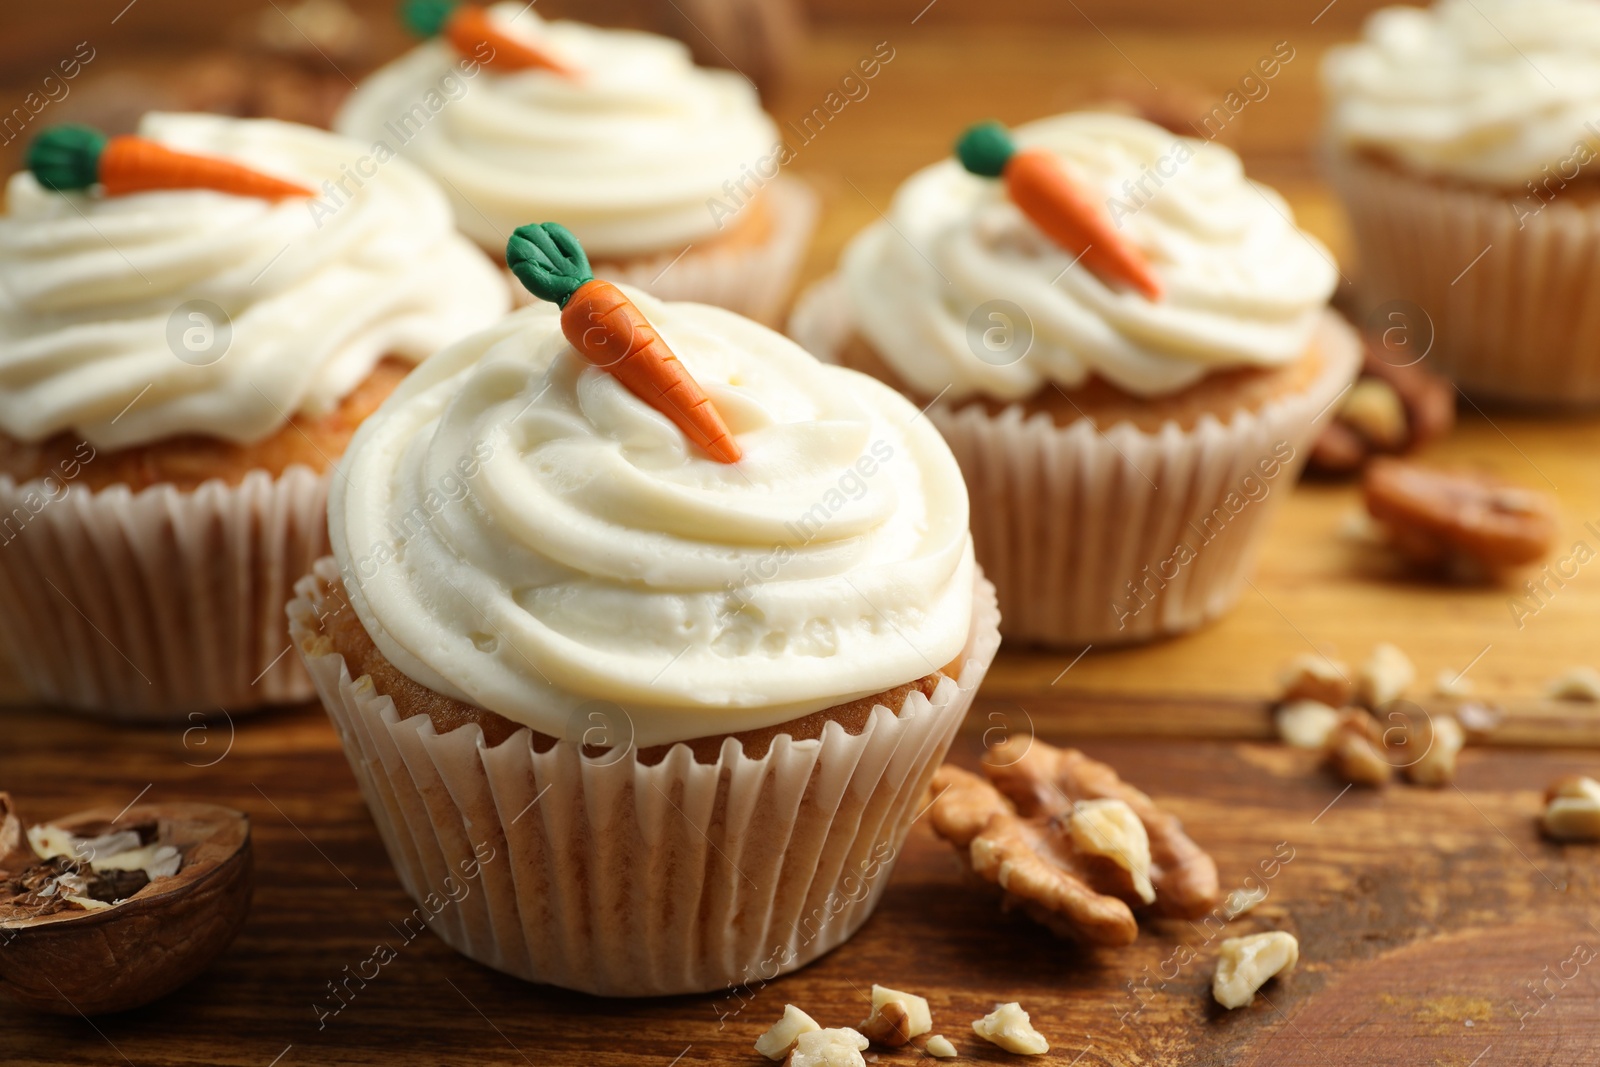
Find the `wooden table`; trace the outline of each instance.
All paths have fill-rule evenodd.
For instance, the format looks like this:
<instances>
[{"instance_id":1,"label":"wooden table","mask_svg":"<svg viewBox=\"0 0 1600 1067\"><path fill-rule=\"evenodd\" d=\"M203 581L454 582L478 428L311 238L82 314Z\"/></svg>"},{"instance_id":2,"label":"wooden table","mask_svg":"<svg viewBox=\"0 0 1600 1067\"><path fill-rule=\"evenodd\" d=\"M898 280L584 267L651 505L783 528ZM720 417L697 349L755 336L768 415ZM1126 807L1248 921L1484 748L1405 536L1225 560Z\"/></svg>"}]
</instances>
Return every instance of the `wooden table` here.
<instances>
[{"instance_id":1,"label":"wooden table","mask_svg":"<svg viewBox=\"0 0 1600 1067\"><path fill-rule=\"evenodd\" d=\"M431 936L416 940L323 1029L313 1007L410 912L321 710L298 708L198 729L123 730L55 712L23 708L0 717L0 782L37 818L145 799L207 799L237 806L253 816L260 877L252 918L232 950L193 986L146 1010L97 1020L29 1018L0 1007L0 1063L267 1064L758 1064L751 1042L792 1001L829 1025L855 1025L875 981L928 995L938 1026L970 1059L1010 1059L973 1038L967 1024L1001 1000L1020 999L1052 1042L1054 1063L1151 1064L1591 1064L1600 1059L1599 965L1567 962L1600 948L1595 850L1545 844L1533 830L1539 792L1557 774L1600 769L1600 710L1538 701L1545 680L1565 667L1594 659L1600 563L1580 572L1519 628L1510 607L1516 588L1462 589L1419 584L1340 531L1359 503L1349 486L1300 487L1280 513L1253 583L1234 612L1204 632L1159 645L1115 651L1003 652L956 749L970 766L993 722L1085 748L1170 805L1235 886L1264 861L1287 855L1264 905L1231 925L1228 934L1283 927L1300 935L1304 966L1250 1010L1223 1013L1208 998L1215 932L1183 923L1149 924L1130 950L1082 952L1008 916L964 884L953 853L917 824L878 913L852 942L803 972L740 996L613 1003L520 984L461 958ZM1251 173L1285 190L1304 222L1349 262L1339 218L1307 151L1316 123L1315 59L1327 40L1300 12L1283 32L1098 33L1088 25L1023 33L938 18L820 31L797 81L773 104L780 121L807 114L878 41L891 41L896 57L799 155L794 168L823 190L827 211L807 275L825 273L846 238L877 215L908 171L941 156L962 124L989 115L1016 122L1086 102L1115 81L1188 82L1219 95L1280 39L1292 39L1297 56L1236 126ZM1463 670L1508 716L1489 744L1466 752L1458 788L1347 793L1306 755L1272 744L1266 703L1279 665L1311 647L1358 659L1380 638L1400 643L1429 678ZM1563 543L1599 540L1600 420L1468 412L1458 433L1432 451L1557 491L1564 507ZM1163 966L1184 945L1197 956L1185 967ZM908 1051L877 1054L879 1064L918 1060Z\"/></svg>"}]
</instances>

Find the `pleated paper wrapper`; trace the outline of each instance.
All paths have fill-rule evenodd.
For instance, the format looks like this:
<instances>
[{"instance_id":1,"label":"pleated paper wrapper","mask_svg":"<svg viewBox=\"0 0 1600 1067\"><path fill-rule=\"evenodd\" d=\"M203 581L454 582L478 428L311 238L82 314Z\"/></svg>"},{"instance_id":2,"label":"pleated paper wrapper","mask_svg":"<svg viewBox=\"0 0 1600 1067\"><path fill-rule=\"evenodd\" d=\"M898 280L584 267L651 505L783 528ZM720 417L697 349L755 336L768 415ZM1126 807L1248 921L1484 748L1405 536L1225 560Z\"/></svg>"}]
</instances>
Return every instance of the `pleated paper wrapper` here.
<instances>
[{"instance_id":1,"label":"pleated paper wrapper","mask_svg":"<svg viewBox=\"0 0 1600 1067\"><path fill-rule=\"evenodd\" d=\"M621 264L595 262L595 273L606 280L638 287L663 300L696 302L724 307L768 325L778 325L817 222L819 207L817 195L803 182L793 178L778 178L764 188L773 229L763 243L724 248L713 244L702 250L695 246ZM512 274L511 281L515 304L524 307L536 300Z\"/></svg>"},{"instance_id":2,"label":"pleated paper wrapper","mask_svg":"<svg viewBox=\"0 0 1600 1067\"><path fill-rule=\"evenodd\" d=\"M858 736L830 723L819 740L775 739L764 758L750 758L729 738L714 765L698 764L683 745L654 767L610 754L588 759L569 741L537 754L526 730L489 749L475 724L439 735L426 714L400 719L390 697L376 694L367 676L352 680L344 660L320 635L322 592L339 577L330 557L300 585L290 609L291 627L404 888L432 917L431 929L471 959L521 978L610 997L706 992L760 982L804 965L850 938L874 909L933 772L942 760L1000 643L992 587L979 577L973 626L959 681L943 679L931 699L914 692L896 715L880 705Z\"/></svg>"},{"instance_id":3,"label":"pleated paper wrapper","mask_svg":"<svg viewBox=\"0 0 1600 1067\"><path fill-rule=\"evenodd\" d=\"M1311 446L1360 366L1360 342L1348 327L1329 312L1319 332L1325 366L1310 390L1275 399L1256 411L1240 411L1227 424L1207 414L1188 431L1171 422L1154 434L1122 422L1102 434L1087 418L1059 428L1048 413L1027 414L1016 404L992 416L981 406L934 403L926 412L948 442L968 483L976 557L996 586L1006 639L1064 648L1126 644L1191 630L1227 611L1237 600L1278 502L1291 491ZM790 335L824 361L834 362L856 330L849 301L836 274L802 293L790 326ZM1267 480L1260 464L1277 461L1276 475Z\"/></svg>"},{"instance_id":4,"label":"pleated paper wrapper","mask_svg":"<svg viewBox=\"0 0 1600 1067\"><path fill-rule=\"evenodd\" d=\"M213 480L189 492L161 485L132 494L125 486L92 491L71 486L47 499L38 480L20 485L0 475L0 517L12 520L0 537L0 664L8 664L25 699L119 719L179 722L193 713L215 716L273 704L304 702L315 694L309 678L290 648L284 610L296 582L327 549L325 506L329 476L296 466L275 478L264 471L251 472L236 486Z\"/></svg>"},{"instance_id":5,"label":"pleated paper wrapper","mask_svg":"<svg viewBox=\"0 0 1600 1067\"><path fill-rule=\"evenodd\" d=\"M1413 333L1431 324L1432 343L1424 364L1451 377L1469 394L1499 401L1542 406L1600 405L1600 202L1562 202L1560 191L1544 206L1518 189L1504 195L1431 181L1332 148L1329 170L1350 218L1360 257L1360 298L1364 319L1376 330L1401 325ZM1427 317L1415 323L1417 308Z\"/></svg>"}]
</instances>

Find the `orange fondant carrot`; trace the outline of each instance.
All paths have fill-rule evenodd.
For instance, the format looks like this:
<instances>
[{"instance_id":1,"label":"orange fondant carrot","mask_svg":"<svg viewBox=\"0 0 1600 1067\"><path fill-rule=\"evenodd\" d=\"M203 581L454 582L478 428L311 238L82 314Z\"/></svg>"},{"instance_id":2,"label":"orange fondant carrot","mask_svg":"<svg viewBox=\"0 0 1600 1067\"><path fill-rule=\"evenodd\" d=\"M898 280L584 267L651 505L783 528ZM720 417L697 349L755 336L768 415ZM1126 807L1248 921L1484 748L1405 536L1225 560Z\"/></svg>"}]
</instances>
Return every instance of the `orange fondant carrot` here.
<instances>
[{"instance_id":1,"label":"orange fondant carrot","mask_svg":"<svg viewBox=\"0 0 1600 1067\"><path fill-rule=\"evenodd\" d=\"M1004 127L996 123L983 123L969 129L957 144L957 154L964 166L971 172L987 177L1003 177L1009 197L1036 226L1066 251L1080 256L1083 263L1100 278L1117 280L1136 289L1151 301L1160 299L1164 290L1141 252L1122 237L1080 187L1074 183L1054 156L1041 149L1017 149Z\"/></svg>"},{"instance_id":2,"label":"orange fondant carrot","mask_svg":"<svg viewBox=\"0 0 1600 1067\"><path fill-rule=\"evenodd\" d=\"M510 34L501 28L485 8L473 3L457 3L453 0L403 0L401 7L402 20L416 34L423 37L442 36L460 55L479 59L486 65L502 70L545 69L569 78L578 78L580 71L555 53L523 37ZM482 55L484 44L490 49L488 59Z\"/></svg>"},{"instance_id":3,"label":"orange fondant carrot","mask_svg":"<svg viewBox=\"0 0 1600 1067\"><path fill-rule=\"evenodd\" d=\"M65 125L43 131L30 147L28 161L30 169L42 185L60 191L84 189L98 183L111 196L157 190L204 189L269 200L313 196L311 189L267 175L225 159L180 152L152 140L130 135L109 137L87 126Z\"/></svg>"},{"instance_id":4,"label":"orange fondant carrot","mask_svg":"<svg viewBox=\"0 0 1600 1067\"><path fill-rule=\"evenodd\" d=\"M614 374L627 389L673 421L686 436L712 457L724 463L735 463L743 453L713 403L634 303L612 283L594 278L584 251L574 235L556 223L519 226L507 244L507 264L533 295L561 306L562 333L585 360Z\"/></svg>"}]
</instances>

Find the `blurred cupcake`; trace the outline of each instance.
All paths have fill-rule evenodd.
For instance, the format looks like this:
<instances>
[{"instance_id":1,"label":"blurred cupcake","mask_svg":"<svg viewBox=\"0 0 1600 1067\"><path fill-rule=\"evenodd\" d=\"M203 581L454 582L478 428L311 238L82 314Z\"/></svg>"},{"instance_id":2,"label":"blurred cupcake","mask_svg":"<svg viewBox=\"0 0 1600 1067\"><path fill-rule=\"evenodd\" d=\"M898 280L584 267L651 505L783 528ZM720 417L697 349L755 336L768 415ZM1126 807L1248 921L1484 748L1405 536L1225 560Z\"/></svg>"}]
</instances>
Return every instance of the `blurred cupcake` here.
<instances>
[{"instance_id":1,"label":"blurred cupcake","mask_svg":"<svg viewBox=\"0 0 1600 1067\"><path fill-rule=\"evenodd\" d=\"M334 125L337 130L402 153L438 179L450 195L460 227L484 248L497 256L514 228L530 219L560 219L581 239L603 274L668 299L714 303L772 323L782 310L816 220L816 198L803 183L778 175L789 154L751 85L736 73L695 67L684 44L666 37L562 21L546 22L518 1L483 8L425 0L402 5L413 29L432 38L373 75L348 99Z\"/></svg>"},{"instance_id":2,"label":"blurred cupcake","mask_svg":"<svg viewBox=\"0 0 1600 1067\"><path fill-rule=\"evenodd\" d=\"M425 362L358 433L329 506L333 553L300 585L290 624L408 893L423 902L466 877L482 883L429 925L461 953L519 977L605 995L660 995L710 990L797 968L847 939L872 911L919 802L999 644L992 589L973 565L965 487L948 447L912 404L866 376L820 364L783 337L730 312L587 282L583 288L542 292L566 307L531 306ZM588 271L565 231L529 227L563 247L555 275L583 281Z\"/></svg>"},{"instance_id":3,"label":"blurred cupcake","mask_svg":"<svg viewBox=\"0 0 1600 1067\"><path fill-rule=\"evenodd\" d=\"M971 489L977 557L998 590L1008 636L1061 646L1126 642L1187 630L1224 611L1235 600L1276 499L1289 491L1327 409L1351 381L1361 356L1354 334L1324 308L1337 274L1327 250L1296 228L1280 196L1245 179L1235 154L1130 117L1082 112L1034 122L1010 135L988 123L961 139L961 157L923 169L901 186L886 220L871 226L848 245L839 272L802 296L790 332L820 357L874 374L925 406L956 454Z\"/></svg>"},{"instance_id":4,"label":"blurred cupcake","mask_svg":"<svg viewBox=\"0 0 1600 1067\"><path fill-rule=\"evenodd\" d=\"M510 298L495 266L453 229L448 204L430 180L403 162L386 163L338 210L315 195L363 146L303 126L195 115L151 114L137 137L105 139L84 127L61 127L42 135L30 151L33 170L12 176L0 228L0 603L0 662L13 662L32 698L128 718L159 718L307 699L311 684L289 649L282 613L296 579L325 551L324 502L331 471L358 423L391 391L413 362L504 314Z\"/></svg>"},{"instance_id":5,"label":"blurred cupcake","mask_svg":"<svg viewBox=\"0 0 1600 1067\"><path fill-rule=\"evenodd\" d=\"M1433 326L1431 360L1468 392L1512 402L1570 405L1600 403L1600 172L1600 5L1589 0L1446 0L1429 9L1394 7L1370 16L1361 43L1330 49L1322 68L1328 96L1331 174L1350 215L1361 263L1360 292L1365 313L1378 325Z\"/></svg>"}]
</instances>

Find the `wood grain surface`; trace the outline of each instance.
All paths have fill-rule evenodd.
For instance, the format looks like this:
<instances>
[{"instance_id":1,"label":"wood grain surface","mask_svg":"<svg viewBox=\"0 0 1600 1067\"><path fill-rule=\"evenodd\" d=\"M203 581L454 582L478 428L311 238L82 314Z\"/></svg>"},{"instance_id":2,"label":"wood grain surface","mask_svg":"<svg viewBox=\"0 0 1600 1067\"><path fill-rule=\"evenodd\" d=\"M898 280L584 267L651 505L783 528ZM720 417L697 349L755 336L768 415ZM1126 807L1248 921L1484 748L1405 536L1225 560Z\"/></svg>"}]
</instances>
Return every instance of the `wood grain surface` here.
<instances>
[{"instance_id":1,"label":"wood grain surface","mask_svg":"<svg viewBox=\"0 0 1600 1067\"><path fill-rule=\"evenodd\" d=\"M1086 748L1175 810L1233 885L1288 848L1266 903L1227 933L1282 927L1301 936L1303 968L1250 1009L1224 1014L1207 997L1216 932L1182 923L1149 926L1130 950L1081 952L1010 916L965 884L952 852L917 825L877 914L853 941L805 971L743 994L613 1003L521 984L459 957L431 936L417 939L320 1030L315 1006L410 912L325 717L315 707L167 729L129 730L26 706L0 714L0 781L35 818L134 800L211 800L244 808L254 819L260 879L253 915L235 948L193 986L146 1010L97 1020L31 1018L0 1006L0 1064L422 1064L758 1064L751 1042L792 1001L830 1026L859 1022L873 981L920 991L965 1059L1010 1059L973 1038L968 1024L1000 1000L1020 999L1053 1043L1048 1062L1091 1064L1416 1064L1487 1067L1503 1064L1594 1064L1600 1057L1599 965L1568 962L1598 948L1595 849L1545 844L1533 831L1539 792L1557 774L1600 770L1600 709L1540 700L1547 678L1596 658L1600 563L1581 570L1517 623L1517 585L1467 589L1419 583L1341 531L1359 502L1350 486L1311 485L1284 500L1253 583L1226 619L1184 639L1128 650L1003 651L957 748L970 766L995 725ZM1279 188L1355 276L1338 209L1316 176L1317 55L1349 27L1349 0L1313 26L1320 5L1286 5L1241 26L1181 12L1168 25L1054 18L1028 29L950 15L965 0L942 0L922 19L821 25L772 109L782 124L801 120L881 41L896 54L869 88L799 149L795 167L824 193L826 212L806 276L827 272L845 240L884 209L901 178L943 155L962 124L991 115L1015 123L1139 86L1189 103L1218 99L1279 41L1292 41L1297 56L1228 130L1253 175ZM1280 664L1313 647L1358 660L1376 640L1394 640L1412 654L1424 676L1465 670L1485 699L1505 706L1505 724L1464 756L1459 789L1345 793L1306 756L1271 743L1267 700ZM1459 431L1430 454L1554 490L1563 503L1563 544L1600 542L1599 420L1468 409ZM150 62L147 41L107 60ZM878 1064L921 1060L909 1051L878 1054ZM1162 966L1186 945L1195 962Z\"/></svg>"}]
</instances>

